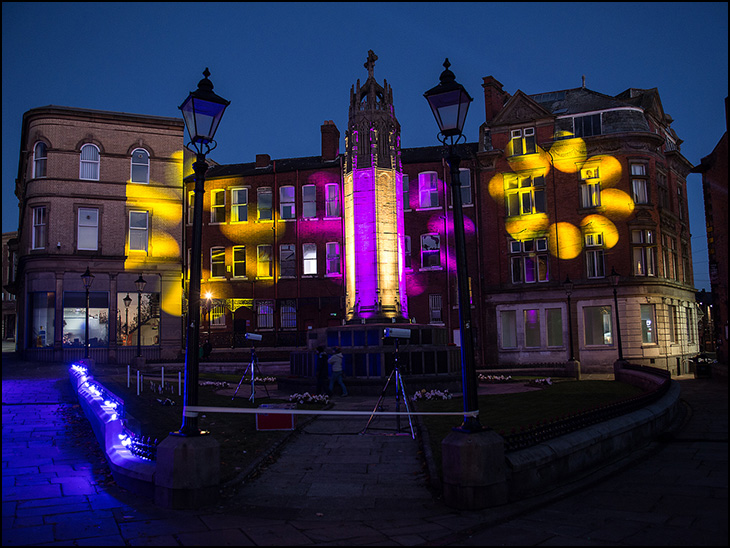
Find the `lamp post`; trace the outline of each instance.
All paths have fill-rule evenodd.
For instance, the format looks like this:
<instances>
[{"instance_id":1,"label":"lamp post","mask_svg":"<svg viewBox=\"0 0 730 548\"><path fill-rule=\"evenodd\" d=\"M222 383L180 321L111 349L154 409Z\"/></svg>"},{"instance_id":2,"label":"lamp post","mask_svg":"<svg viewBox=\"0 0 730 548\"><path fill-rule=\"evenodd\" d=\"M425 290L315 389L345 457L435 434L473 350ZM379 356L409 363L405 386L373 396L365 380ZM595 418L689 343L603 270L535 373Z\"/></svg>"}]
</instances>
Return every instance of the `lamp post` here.
<instances>
[{"instance_id":1,"label":"lamp post","mask_svg":"<svg viewBox=\"0 0 730 548\"><path fill-rule=\"evenodd\" d=\"M197 416L190 417L186 416L186 407L197 405L198 395L200 308L201 252L201 239L205 174L207 170L206 156L216 145L214 137L224 111L230 103L213 92L213 84L208 78L210 72L206 68L196 90L190 93L180 107L190 139L190 143L196 152L196 160L193 166L195 178L191 251L190 277L188 289L188 316L187 320L185 374L185 389L182 427L178 433L187 436L199 435Z\"/></svg>"},{"instance_id":2,"label":"lamp post","mask_svg":"<svg viewBox=\"0 0 730 548\"><path fill-rule=\"evenodd\" d=\"M129 339L129 325L128 323L129 307L132 301L132 300L128 292L123 301L125 308L125 345L128 345Z\"/></svg>"},{"instance_id":3,"label":"lamp post","mask_svg":"<svg viewBox=\"0 0 730 548\"><path fill-rule=\"evenodd\" d=\"M85 332L84 345L85 349L84 354L84 359L89 359L89 291L94 279L94 275L90 273L88 265L85 273L81 275L85 289Z\"/></svg>"},{"instance_id":4,"label":"lamp post","mask_svg":"<svg viewBox=\"0 0 730 548\"><path fill-rule=\"evenodd\" d=\"M619 281L620 275L616 272L613 266L611 273L609 276L611 283L613 287L613 295L616 314L616 327L617 333L618 355L618 361L624 361L622 347L621 336L620 317L618 309L617 288Z\"/></svg>"},{"instance_id":5,"label":"lamp post","mask_svg":"<svg viewBox=\"0 0 730 548\"><path fill-rule=\"evenodd\" d=\"M461 183L459 173L460 157L455 147L461 139L466 140L462 133L468 109L472 99L462 85L456 82L454 74L449 70L450 63L447 58L443 65L445 69L440 76L440 83L423 94L432 110L440 131L438 138L447 149L447 161L450 167L450 182L452 193L457 272L461 342L462 381L465 418L460 428L464 432L476 432L483 429L477 417L466 413L478 412L478 401L470 302L461 191Z\"/></svg>"},{"instance_id":6,"label":"lamp post","mask_svg":"<svg viewBox=\"0 0 730 548\"><path fill-rule=\"evenodd\" d=\"M211 334L211 315L212 293L209 291L205 293L206 303L206 314L208 322L207 338L209 341Z\"/></svg>"},{"instance_id":7,"label":"lamp post","mask_svg":"<svg viewBox=\"0 0 730 548\"><path fill-rule=\"evenodd\" d=\"M574 284L567 275L566 279L563 283L563 287L566 293L567 297L567 309L569 328L569 346L570 356L569 361L575 361L574 351L572 323L571 293L573 292Z\"/></svg>"},{"instance_id":8,"label":"lamp post","mask_svg":"<svg viewBox=\"0 0 730 548\"><path fill-rule=\"evenodd\" d=\"M146 285L146 281L143 279L141 273L139 277L135 282L136 287L138 292L138 313L137 328L138 332L137 337L137 358L141 357L141 330L142 324L141 301L141 295Z\"/></svg>"}]
</instances>

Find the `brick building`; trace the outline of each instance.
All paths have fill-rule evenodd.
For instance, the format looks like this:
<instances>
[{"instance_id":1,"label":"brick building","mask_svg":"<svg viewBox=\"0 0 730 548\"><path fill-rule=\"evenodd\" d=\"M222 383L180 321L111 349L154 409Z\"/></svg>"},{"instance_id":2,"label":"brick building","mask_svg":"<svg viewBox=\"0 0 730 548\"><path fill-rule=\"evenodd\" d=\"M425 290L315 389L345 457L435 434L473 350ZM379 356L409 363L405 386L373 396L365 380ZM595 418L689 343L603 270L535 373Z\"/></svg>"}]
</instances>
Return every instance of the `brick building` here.
<instances>
[{"instance_id":1,"label":"brick building","mask_svg":"<svg viewBox=\"0 0 730 548\"><path fill-rule=\"evenodd\" d=\"M674 133L656 90L629 90L614 97L581 88L529 96L519 91L509 95L495 78L484 78L485 118L477 142L462 146L462 182L475 345L478 366L567 362L572 356L586 368L609 366L619 355L619 337L623 358L676 372L688 372L688 358L697 353L697 314L694 295L685 178L692 167L679 151L681 141ZM261 332L268 347L291 348L306 346L308 330L346 321L347 270L344 265L346 220L343 216L344 179L351 157L338 151L339 131L330 121L321 126L322 148L318 156L274 160L258 154L255 162L211 167L206 177L202 292L210 295L203 329L217 347L239 346L236 339L246 331ZM399 148L404 226L403 267L405 272L408 320L446 327L450 344L460 343L448 170L440 147ZM610 273L617 272L616 300Z\"/></svg>"},{"instance_id":2,"label":"brick building","mask_svg":"<svg viewBox=\"0 0 730 548\"><path fill-rule=\"evenodd\" d=\"M691 169L656 90L629 90L612 97L582 87L533 95L506 92L496 78L484 78L484 121L475 142L462 145L461 181L476 361L479 367L579 361L583 368L609 367L618 357L683 373L688 370L687 358L697 353L697 323L685 179ZM353 94L344 152L339 151L340 130L329 120L320 127L318 156L273 159L262 153L241 164L211 165L206 175L202 240L202 340L210 339L219 355L226 349L241 358L244 333L254 331L263 335L262 345L284 360L290 351L308 347L315 329L368 320L348 284L348 177L356 155L371 155L374 167L391 170L387 184L396 183L394 214L404 219L390 245L398 245L396 276L404 278L406 302L385 303L381 291L403 298L400 287L375 288L376 299L365 305L380 318L438 327L451 345L460 345L452 208L448 186L450 174L440 146L401 149L392 90L375 82L370 57L367 82ZM135 281L141 274L148 283L142 295L142 346L146 358L176 359L184 345L181 316L185 309L183 283L190 255L193 180L183 176L182 120L46 106L29 111L24 118L17 193L21 212L17 244L18 338L27 358L60 359L82 355L81 276L87 266L95 276L91 294L92 358L121 362L135 355L137 320ZM360 109L391 110L383 126L362 127L373 116L356 117ZM351 232L367 254L367 237ZM387 166L374 161L381 154L389 155Z\"/></svg>"},{"instance_id":3,"label":"brick building","mask_svg":"<svg viewBox=\"0 0 730 548\"><path fill-rule=\"evenodd\" d=\"M689 357L697 353L697 313L694 296L686 182L691 166L678 150L681 142L670 127L671 118L664 113L657 90L630 89L614 97L581 88L531 95L504 92L500 83L491 77L484 79L486 119L480 130L479 158L481 165L482 210L486 224L480 227L480 246L492 267L484 270L483 289L487 308L484 337L487 353L503 364L562 361L573 355L584 369L611 363L618 357L620 344L624 360L687 373ZM610 273L617 273L616 300Z\"/></svg>"},{"instance_id":4,"label":"brick building","mask_svg":"<svg viewBox=\"0 0 730 548\"><path fill-rule=\"evenodd\" d=\"M17 316L15 295L6 289L12 287L13 278L15 274L15 252L10 250L15 248L14 243L17 236L17 232L2 233L2 323L2 341L16 341L16 326Z\"/></svg>"},{"instance_id":5,"label":"brick building","mask_svg":"<svg viewBox=\"0 0 730 548\"><path fill-rule=\"evenodd\" d=\"M181 263L182 235L183 121L178 119L51 106L32 109L24 114L16 192L20 207L19 227L15 251L18 261L13 290L17 298L20 319L17 326L18 348L26 359L67 361L84 356L86 295L81 276L87 268L94 277L89 294L89 335L90 357L100 362L127 362L136 355L138 332L144 358L177 358L181 349ZM141 276L147 283L139 295L135 282Z\"/></svg>"},{"instance_id":6,"label":"brick building","mask_svg":"<svg viewBox=\"0 0 730 548\"><path fill-rule=\"evenodd\" d=\"M728 354L728 252L728 137L726 132L709 155L703 158L693 171L702 174L702 182L706 222L710 279L714 320L714 344L718 359L722 363L727 364ZM726 122L727 120L727 98L726 100Z\"/></svg>"}]
</instances>

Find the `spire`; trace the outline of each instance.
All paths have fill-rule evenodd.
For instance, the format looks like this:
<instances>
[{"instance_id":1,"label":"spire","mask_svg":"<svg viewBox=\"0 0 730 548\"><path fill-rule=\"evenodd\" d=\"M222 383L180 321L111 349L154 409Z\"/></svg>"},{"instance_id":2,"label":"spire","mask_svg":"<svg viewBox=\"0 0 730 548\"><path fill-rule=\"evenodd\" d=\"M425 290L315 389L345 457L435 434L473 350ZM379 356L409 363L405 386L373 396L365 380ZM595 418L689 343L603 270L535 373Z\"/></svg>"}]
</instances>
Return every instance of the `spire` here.
<instances>
[{"instance_id":1,"label":"spire","mask_svg":"<svg viewBox=\"0 0 730 548\"><path fill-rule=\"evenodd\" d=\"M369 50L367 59L364 65L368 72L368 79L374 78L374 64L378 59L378 55L374 54L373 50Z\"/></svg>"}]
</instances>

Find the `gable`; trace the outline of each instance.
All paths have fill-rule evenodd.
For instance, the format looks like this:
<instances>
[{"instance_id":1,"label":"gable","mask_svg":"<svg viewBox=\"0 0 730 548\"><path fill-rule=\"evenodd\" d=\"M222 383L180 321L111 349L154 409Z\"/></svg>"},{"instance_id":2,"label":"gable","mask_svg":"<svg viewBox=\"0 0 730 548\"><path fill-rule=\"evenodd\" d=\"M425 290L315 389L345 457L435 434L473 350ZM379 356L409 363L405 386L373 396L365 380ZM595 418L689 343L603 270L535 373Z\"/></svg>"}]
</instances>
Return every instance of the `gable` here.
<instances>
[{"instance_id":1,"label":"gable","mask_svg":"<svg viewBox=\"0 0 730 548\"><path fill-rule=\"evenodd\" d=\"M540 119L553 118L553 115L520 90L518 90L508 101L504 107L491 122L490 127L506 125L514 125L522 123L533 122Z\"/></svg>"}]
</instances>

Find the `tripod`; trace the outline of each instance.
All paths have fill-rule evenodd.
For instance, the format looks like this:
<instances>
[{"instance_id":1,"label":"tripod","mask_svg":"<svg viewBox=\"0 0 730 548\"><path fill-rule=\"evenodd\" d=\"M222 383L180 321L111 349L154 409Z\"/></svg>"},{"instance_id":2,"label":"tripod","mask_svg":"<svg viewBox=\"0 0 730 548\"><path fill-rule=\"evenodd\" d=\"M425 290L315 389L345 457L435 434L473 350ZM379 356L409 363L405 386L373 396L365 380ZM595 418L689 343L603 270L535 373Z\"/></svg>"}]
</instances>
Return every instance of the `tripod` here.
<instances>
[{"instance_id":1,"label":"tripod","mask_svg":"<svg viewBox=\"0 0 730 548\"><path fill-rule=\"evenodd\" d=\"M370 425L377 411L382 408L382 402L385 396L388 387L392 379L395 378L395 391L396 413L400 413L400 397L402 396L408 417L409 425L412 439L415 439L415 433L413 427L404 385L398 364L399 356L398 340L396 337L395 342L395 361L394 368L387 380L379 398L367 423L360 434L364 434ZM396 415L396 435L401 435L400 415Z\"/></svg>"},{"instance_id":2,"label":"tripod","mask_svg":"<svg viewBox=\"0 0 730 548\"><path fill-rule=\"evenodd\" d=\"M248 401L255 402L255 374L261 375L258 365L258 359L253 344L251 350L251 360L246 370L240 380L232 398L233 401L246 375L250 372L251 376L251 394ZM266 384L264 382L264 387L266 391L267 397L270 397Z\"/></svg>"}]
</instances>

